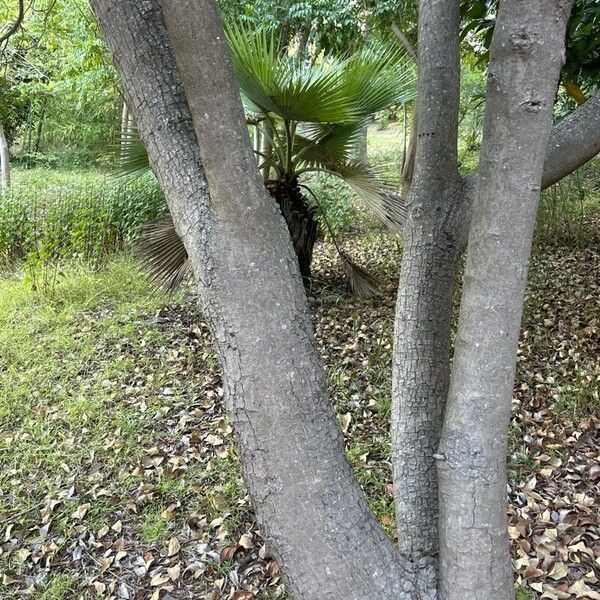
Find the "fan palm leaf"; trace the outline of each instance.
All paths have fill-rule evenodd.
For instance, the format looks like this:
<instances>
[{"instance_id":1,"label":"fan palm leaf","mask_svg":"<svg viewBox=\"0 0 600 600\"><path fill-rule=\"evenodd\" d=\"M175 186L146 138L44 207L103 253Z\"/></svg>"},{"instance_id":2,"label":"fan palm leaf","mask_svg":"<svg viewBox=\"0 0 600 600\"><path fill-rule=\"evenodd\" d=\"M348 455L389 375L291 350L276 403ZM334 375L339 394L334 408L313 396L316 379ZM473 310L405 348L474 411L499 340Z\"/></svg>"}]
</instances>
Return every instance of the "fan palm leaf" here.
<instances>
[{"instance_id":1,"label":"fan palm leaf","mask_svg":"<svg viewBox=\"0 0 600 600\"><path fill-rule=\"evenodd\" d=\"M266 113L275 113L284 120L314 122L333 122L346 120L352 117L353 108L346 87L345 65L343 61L333 60L312 66L300 65L291 57L278 55L275 34L264 29L257 31L243 24L231 24L226 29L226 35L229 45L235 73L243 95L253 104Z\"/></svg>"},{"instance_id":2,"label":"fan palm leaf","mask_svg":"<svg viewBox=\"0 0 600 600\"><path fill-rule=\"evenodd\" d=\"M360 161L353 161L348 163L331 166L329 170L341 178L377 217L395 232L400 233L406 219L407 209L404 198L385 189L373 168Z\"/></svg>"},{"instance_id":3,"label":"fan palm leaf","mask_svg":"<svg viewBox=\"0 0 600 600\"><path fill-rule=\"evenodd\" d=\"M149 158L147 151L139 135L137 127L132 127L127 131L122 133L121 139L118 174L124 176L129 176L142 174L146 172L150 169Z\"/></svg>"},{"instance_id":4,"label":"fan palm leaf","mask_svg":"<svg viewBox=\"0 0 600 600\"><path fill-rule=\"evenodd\" d=\"M402 50L392 46L368 47L348 57L328 57L310 65L302 64L288 56L281 57L275 33L264 29L257 31L246 25L233 23L225 29L243 103L252 125L261 128L261 135L269 149L257 149L260 166L281 181L297 182L299 176L308 171L327 171L343 179L373 212L394 231L400 231L405 218L406 208L401 197L390 192L378 172L363 161L356 159L366 120L378 111L413 98L415 93L415 70ZM138 244L138 250L149 269L151 277L169 290L174 289L190 272L186 252L169 216L162 220L145 228ZM137 174L149 169L148 156L137 131L133 129L122 137L120 169L121 174ZM372 295L376 287L376 281L342 254L342 261L355 291L362 295ZM273 186L278 181L268 181Z\"/></svg>"},{"instance_id":5,"label":"fan palm leaf","mask_svg":"<svg viewBox=\"0 0 600 600\"><path fill-rule=\"evenodd\" d=\"M346 94L351 98L354 111L361 118L372 115L385 109L392 105L404 103L413 99L416 94L416 68L405 51L395 46L383 45L378 47L369 46L359 51L348 59L345 67L346 81Z\"/></svg>"}]
</instances>

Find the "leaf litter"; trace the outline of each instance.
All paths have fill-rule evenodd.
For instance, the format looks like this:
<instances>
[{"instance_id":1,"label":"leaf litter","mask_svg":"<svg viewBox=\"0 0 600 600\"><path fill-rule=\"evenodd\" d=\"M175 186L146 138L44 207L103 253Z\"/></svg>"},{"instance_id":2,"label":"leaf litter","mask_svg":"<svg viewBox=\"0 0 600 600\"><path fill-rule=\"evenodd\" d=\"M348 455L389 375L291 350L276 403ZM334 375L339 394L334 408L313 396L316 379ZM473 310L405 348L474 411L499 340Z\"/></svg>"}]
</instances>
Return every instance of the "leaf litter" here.
<instances>
[{"instance_id":1,"label":"leaf litter","mask_svg":"<svg viewBox=\"0 0 600 600\"><path fill-rule=\"evenodd\" d=\"M209 334L191 298L174 300L154 314L134 314L120 324L132 333L99 338L90 375L96 363L121 361L132 366L128 376L100 382L113 395L114 403L124 403L137 415L133 434L124 424L98 432L102 442L76 464L64 461L52 475L53 489L41 489L33 472L22 472L14 461L1 489L2 529L0 533L0 598L36 597L60 578L70 584L61 599L79 598L175 600L191 598L242 600L286 597L279 566L266 546L242 481L230 426L224 412L222 386ZM595 249L554 248L537 254L533 262L520 347L511 429L509 529L517 583L534 598L595 600L600 598L600 474L598 425L600 420L600 256ZM346 242L348 254L376 273L383 283L378 298L360 299L346 294L344 277L331 248L322 244L315 261L316 282L310 296L316 331L351 462L382 525L393 536L394 519L389 452L390 375L396 278L400 248L389 234L370 233ZM95 416L91 415L88 424L66 430L59 444L84 447ZM33 435L19 428L2 432L6 449L15 451ZM86 328L99 329L107 316L104 310L85 314ZM60 417L61 407L49 402L39 409Z\"/></svg>"}]
</instances>

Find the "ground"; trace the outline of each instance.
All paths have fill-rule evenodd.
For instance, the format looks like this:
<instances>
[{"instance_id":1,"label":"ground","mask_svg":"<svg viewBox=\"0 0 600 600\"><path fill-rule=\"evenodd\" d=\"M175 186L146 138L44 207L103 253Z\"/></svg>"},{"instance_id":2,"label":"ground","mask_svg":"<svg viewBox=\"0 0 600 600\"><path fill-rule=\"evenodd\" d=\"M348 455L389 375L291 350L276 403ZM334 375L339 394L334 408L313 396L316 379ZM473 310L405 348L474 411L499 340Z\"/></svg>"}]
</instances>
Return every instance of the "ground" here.
<instances>
[{"instance_id":1,"label":"ground","mask_svg":"<svg viewBox=\"0 0 600 600\"><path fill-rule=\"evenodd\" d=\"M230 427L224 413L218 367L207 331L189 290L170 298L155 293L130 257L122 254L99 271L73 265L55 273L46 287L37 290L17 276L4 277L0 286L0 599L27 597L54 600L89 598L154 599L262 599L286 597L279 569L265 547L241 479ZM541 247L533 262L520 349L511 436L510 477L510 527L519 598L600 598L599 457L600 381L600 255L597 245ZM348 252L382 279L381 297L364 301L348 295L331 246L322 242L317 251L316 282L309 301L350 460L382 525L392 534L394 521L389 460L390 368L392 322L400 245L395 236L377 231L359 234L345 241Z\"/></svg>"}]
</instances>

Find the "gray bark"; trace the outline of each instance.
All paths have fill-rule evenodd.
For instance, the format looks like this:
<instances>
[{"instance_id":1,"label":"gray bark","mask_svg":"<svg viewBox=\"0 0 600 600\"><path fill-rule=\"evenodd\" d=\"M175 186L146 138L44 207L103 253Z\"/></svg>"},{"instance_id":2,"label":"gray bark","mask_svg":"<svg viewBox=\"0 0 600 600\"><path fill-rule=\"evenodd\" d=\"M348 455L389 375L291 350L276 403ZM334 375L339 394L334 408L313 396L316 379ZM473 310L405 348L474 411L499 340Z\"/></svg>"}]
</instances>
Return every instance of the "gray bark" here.
<instances>
[{"instance_id":1,"label":"gray bark","mask_svg":"<svg viewBox=\"0 0 600 600\"><path fill-rule=\"evenodd\" d=\"M431 243L428 257L426 248L420 251L408 224L404 240L411 250L405 249L401 268L406 274L400 284L397 309L396 336L393 377L393 398L396 408L393 417L398 423L394 425L396 473L405 470L404 485L396 484L398 489L405 490L396 494L396 511L402 547L409 552L411 547L409 539L431 540L419 550L428 552L435 549L437 504L437 493L428 490L437 489L436 474L432 466L432 455L439 437L439 428L430 424L437 421L446 395L443 391L450 365L449 353L442 351L440 340L448 340L449 324L442 316L449 313L450 307L443 298L450 298L456 260L446 257L446 268L432 268ZM546 146L542 185L543 189L555 183L596 156L600 150L600 91L566 117L554 125ZM457 188L446 206L439 209L449 211L445 229L458 255L466 248L472 209L478 177L474 175L463 181L462 190ZM424 449L411 456L412 463L409 468L400 462L416 440ZM423 473L421 479L429 484L425 491L411 492L419 486L409 483L413 473ZM411 348L425 347L419 340L421 334L438 341L431 350L413 352ZM434 219L429 229L420 232L421 240L440 239L440 235L434 233L435 223ZM430 386L438 400L430 399L425 407L418 397L426 397ZM428 532L424 538L419 537L420 530ZM407 411L413 413L412 417L404 418ZM409 320L413 323L411 332L408 326Z\"/></svg>"},{"instance_id":2,"label":"gray bark","mask_svg":"<svg viewBox=\"0 0 600 600\"><path fill-rule=\"evenodd\" d=\"M600 91L564 118L553 127L546 149L546 154L543 175L543 188L547 187L557 182L587 162L600 152Z\"/></svg>"},{"instance_id":3,"label":"gray bark","mask_svg":"<svg viewBox=\"0 0 600 600\"><path fill-rule=\"evenodd\" d=\"M202 308L210 325L221 360L228 411L233 424L247 483L260 524L284 569L287 584L294 599L411 599L435 597L431 569L420 570L400 555L374 519L344 457L343 442L325 386L323 367L315 344L305 296L284 221L260 181L218 16L212 1L164 0L164 19L156 0L91 0L118 69L154 169L164 190L177 228L183 240L196 275ZM186 86L183 92L178 73Z\"/></svg>"},{"instance_id":4,"label":"gray bark","mask_svg":"<svg viewBox=\"0 0 600 600\"><path fill-rule=\"evenodd\" d=\"M450 389L438 459L440 498L440 595L443 600L513 600L514 592L507 529L506 490L506 461L508 430L522 307L544 162L544 152L552 124L552 109L564 56L564 37L571 1L556 0L540 3L505 0L500 5L491 52L484 133L474 207Z\"/></svg>"},{"instance_id":5,"label":"gray bark","mask_svg":"<svg viewBox=\"0 0 600 600\"><path fill-rule=\"evenodd\" d=\"M457 132L460 72L459 61L459 1L421 0L419 17L419 89L417 110L419 114L416 156L416 170L408 202L409 211L404 233L404 246L396 310L392 397L392 454L398 537L401 550L410 556L433 555L437 550L437 490L434 454L438 443L449 379L450 325L453 277L458 254L455 239L454 210L461 193L457 162Z\"/></svg>"},{"instance_id":6,"label":"gray bark","mask_svg":"<svg viewBox=\"0 0 600 600\"><path fill-rule=\"evenodd\" d=\"M0 122L0 191L6 191L10 186L10 160L8 143L5 134L3 126Z\"/></svg>"}]
</instances>

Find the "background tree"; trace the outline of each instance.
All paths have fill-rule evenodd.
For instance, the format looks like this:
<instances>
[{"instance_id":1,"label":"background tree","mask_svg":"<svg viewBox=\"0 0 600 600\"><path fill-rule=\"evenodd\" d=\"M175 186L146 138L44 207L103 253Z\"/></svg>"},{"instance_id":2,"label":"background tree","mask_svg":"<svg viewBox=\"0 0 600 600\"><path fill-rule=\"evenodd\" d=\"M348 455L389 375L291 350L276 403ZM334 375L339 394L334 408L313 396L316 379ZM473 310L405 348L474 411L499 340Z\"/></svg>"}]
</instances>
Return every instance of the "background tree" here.
<instances>
[{"instance_id":1,"label":"background tree","mask_svg":"<svg viewBox=\"0 0 600 600\"><path fill-rule=\"evenodd\" d=\"M80 163L96 160L118 144L119 132L117 117L121 108L122 100L115 71L110 62L88 3L81 0L38 0L26 6L21 26L0 48L0 67L15 89L28 100L29 111L22 132L19 159L34 164L38 159L52 164L53 155L59 155L53 161ZM0 11L0 22L16 11L16 2L10 1ZM42 149L46 157L39 156Z\"/></svg>"},{"instance_id":2,"label":"background tree","mask_svg":"<svg viewBox=\"0 0 600 600\"><path fill-rule=\"evenodd\" d=\"M25 120L27 115L27 103L20 92L4 77L0 77L0 155L1 189L7 189L10 184L10 147L15 140L16 135L19 128Z\"/></svg>"}]
</instances>

